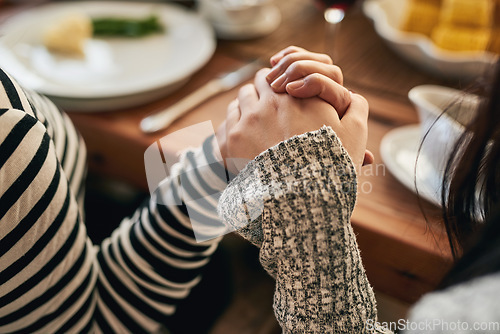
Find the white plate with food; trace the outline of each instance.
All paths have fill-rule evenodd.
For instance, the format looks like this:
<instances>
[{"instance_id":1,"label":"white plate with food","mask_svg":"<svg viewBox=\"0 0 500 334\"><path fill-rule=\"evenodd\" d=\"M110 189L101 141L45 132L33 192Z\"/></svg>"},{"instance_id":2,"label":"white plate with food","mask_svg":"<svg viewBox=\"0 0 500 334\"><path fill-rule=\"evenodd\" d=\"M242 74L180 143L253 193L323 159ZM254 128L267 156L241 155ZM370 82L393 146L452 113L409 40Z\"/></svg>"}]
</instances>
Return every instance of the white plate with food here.
<instances>
[{"instance_id":1,"label":"white plate with food","mask_svg":"<svg viewBox=\"0 0 500 334\"><path fill-rule=\"evenodd\" d=\"M446 78L470 80L482 75L487 68L498 59L497 53L489 50L491 40L496 34L493 29L487 28L486 25L492 25L492 8L486 8L480 11L485 12L483 23L479 22L480 18L469 15L463 15L460 8L447 8L439 7L433 9L432 5L433 1L427 1L428 8L418 8L410 7L411 0L366 0L363 4L363 10L366 16L373 20L375 29L379 36L397 53L420 68L437 76ZM474 32L456 29L457 25L452 22L462 20L462 16L477 21L470 24L485 25ZM469 5L476 5L485 4L485 1L470 1ZM448 1L447 4L462 4L468 2ZM462 41L473 44L464 45L464 49L460 51ZM455 47L459 50L451 50ZM452 15L447 15L448 11Z\"/></svg>"},{"instance_id":2,"label":"white plate with food","mask_svg":"<svg viewBox=\"0 0 500 334\"><path fill-rule=\"evenodd\" d=\"M381 141L380 150L381 157L388 170L406 187L428 201L440 206L441 202L442 177L438 171L434 168L425 154L419 150L421 141L421 129L419 124L414 124L396 128L388 132Z\"/></svg>"},{"instance_id":3,"label":"white plate with food","mask_svg":"<svg viewBox=\"0 0 500 334\"><path fill-rule=\"evenodd\" d=\"M135 106L169 93L183 84L212 57L216 46L214 32L210 25L194 11L175 4L110 1L79 1L75 2L56 2L34 7L10 18L0 26L0 66L25 86L50 97L65 109L79 111L108 110ZM81 23L82 17L90 18L93 29L98 19L144 21L153 16L160 27L158 31L138 37L108 36L96 36L92 32L90 38L82 38L81 49L69 42L69 50L57 50L57 44L78 36L86 23ZM71 34L57 34L57 30L69 25Z\"/></svg>"}]
</instances>

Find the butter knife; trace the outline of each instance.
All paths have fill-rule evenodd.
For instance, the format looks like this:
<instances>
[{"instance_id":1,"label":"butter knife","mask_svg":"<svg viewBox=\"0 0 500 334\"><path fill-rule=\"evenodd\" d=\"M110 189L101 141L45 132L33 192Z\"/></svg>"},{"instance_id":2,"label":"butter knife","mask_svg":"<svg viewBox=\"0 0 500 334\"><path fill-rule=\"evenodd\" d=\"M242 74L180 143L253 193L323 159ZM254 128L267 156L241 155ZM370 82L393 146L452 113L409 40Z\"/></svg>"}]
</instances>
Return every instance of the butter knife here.
<instances>
[{"instance_id":1,"label":"butter knife","mask_svg":"<svg viewBox=\"0 0 500 334\"><path fill-rule=\"evenodd\" d=\"M163 110L143 118L140 124L141 130L145 133L154 133L167 127L177 119L200 104L204 101L218 94L229 90L237 86L247 80L253 77L258 70L263 67L262 63L257 60L243 66L235 71L227 73L221 76L211 80L198 89L177 102L173 105Z\"/></svg>"}]
</instances>

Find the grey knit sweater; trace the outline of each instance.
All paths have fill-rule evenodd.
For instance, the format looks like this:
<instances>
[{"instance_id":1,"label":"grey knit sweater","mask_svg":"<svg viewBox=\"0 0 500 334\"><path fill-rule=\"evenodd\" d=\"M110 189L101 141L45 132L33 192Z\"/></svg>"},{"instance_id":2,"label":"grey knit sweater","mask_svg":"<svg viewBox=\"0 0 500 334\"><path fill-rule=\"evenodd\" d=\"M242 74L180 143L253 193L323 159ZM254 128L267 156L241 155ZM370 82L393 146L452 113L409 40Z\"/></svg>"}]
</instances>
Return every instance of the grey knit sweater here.
<instances>
[{"instance_id":1,"label":"grey knit sweater","mask_svg":"<svg viewBox=\"0 0 500 334\"><path fill-rule=\"evenodd\" d=\"M376 305L374 295L366 277L354 233L349 222L356 198L356 175L351 159L331 129L325 127L317 131L294 137L268 150L249 163L231 183L223 194L219 203L219 212L226 223L240 228L238 232L251 242L260 247L260 261L269 274L276 279L274 302L275 314L285 333L325 333L330 332L363 333L367 319L376 319Z\"/></svg>"},{"instance_id":2,"label":"grey knit sweater","mask_svg":"<svg viewBox=\"0 0 500 334\"><path fill-rule=\"evenodd\" d=\"M419 333L438 333L442 327L428 326L429 321L450 323L461 319L474 320L474 310L467 311L471 316L463 318L463 307L465 301L471 302L474 295L460 294L462 287L428 295L415 308L410 320L394 324L378 323L375 298L363 267L359 249L350 222L350 217L356 201L356 171L350 158L332 129L324 126L319 130L291 138L262 153L245 167L226 189L219 202L219 213L223 220L248 240L260 248L260 262L267 272L276 279L274 306L275 315L284 333L374 333L391 332L387 329ZM500 305L497 298L490 298L485 306L493 308L480 319L500 319ZM493 280L499 289L500 281L497 275ZM446 312L439 308L444 305ZM458 313L462 318L454 318Z\"/></svg>"}]
</instances>

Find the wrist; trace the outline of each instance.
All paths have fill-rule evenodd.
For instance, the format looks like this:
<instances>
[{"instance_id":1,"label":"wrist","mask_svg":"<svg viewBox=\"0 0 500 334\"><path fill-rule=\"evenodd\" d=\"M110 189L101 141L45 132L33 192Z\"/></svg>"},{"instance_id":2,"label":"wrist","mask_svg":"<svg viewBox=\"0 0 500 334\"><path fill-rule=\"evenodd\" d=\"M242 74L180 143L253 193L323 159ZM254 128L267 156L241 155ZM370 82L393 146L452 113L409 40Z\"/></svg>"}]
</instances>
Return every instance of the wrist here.
<instances>
[{"instance_id":1,"label":"wrist","mask_svg":"<svg viewBox=\"0 0 500 334\"><path fill-rule=\"evenodd\" d=\"M322 127L321 129L290 138L263 152L247 165L236 177L224 192L219 202L218 211L225 224L236 229L240 229L239 233L257 245L261 240L250 240L261 235L260 216L267 200L289 194L302 197L299 190L308 191L310 186L322 186L329 192L337 192L338 197L346 204L346 209L352 211L356 197L356 171L351 159L333 130L329 127Z\"/></svg>"}]
</instances>

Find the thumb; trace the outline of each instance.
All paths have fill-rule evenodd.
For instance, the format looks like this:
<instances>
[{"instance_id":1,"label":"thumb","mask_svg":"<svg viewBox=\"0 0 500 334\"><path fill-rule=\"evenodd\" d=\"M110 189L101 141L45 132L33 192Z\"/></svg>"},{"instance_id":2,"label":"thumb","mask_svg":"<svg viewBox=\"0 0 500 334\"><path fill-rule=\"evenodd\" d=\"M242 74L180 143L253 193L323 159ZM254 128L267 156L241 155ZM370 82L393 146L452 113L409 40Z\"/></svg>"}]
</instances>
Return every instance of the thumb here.
<instances>
[{"instance_id":1,"label":"thumb","mask_svg":"<svg viewBox=\"0 0 500 334\"><path fill-rule=\"evenodd\" d=\"M347 89L338 83L326 76L318 73L314 73L305 77L301 80L294 81L287 84L286 89L287 93L298 98L308 98L317 96L333 106L341 119L351 102L351 95Z\"/></svg>"}]
</instances>

